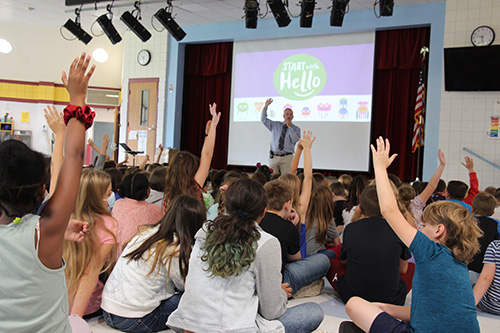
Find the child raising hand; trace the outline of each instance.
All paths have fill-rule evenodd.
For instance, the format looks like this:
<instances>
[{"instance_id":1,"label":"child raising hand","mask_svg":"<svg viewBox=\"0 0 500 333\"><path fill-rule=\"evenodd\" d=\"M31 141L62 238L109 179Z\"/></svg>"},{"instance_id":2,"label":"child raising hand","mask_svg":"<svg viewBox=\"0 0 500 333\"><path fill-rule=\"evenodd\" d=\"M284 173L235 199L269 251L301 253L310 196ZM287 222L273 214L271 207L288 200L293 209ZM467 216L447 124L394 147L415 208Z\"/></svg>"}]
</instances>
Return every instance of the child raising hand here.
<instances>
[{"instance_id":1,"label":"child raising hand","mask_svg":"<svg viewBox=\"0 0 500 333\"><path fill-rule=\"evenodd\" d=\"M397 153L390 156L390 142L379 137L375 146L371 146L377 189L381 212L391 227L414 255L416 266L413 281L413 296L412 307L408 307L368 302L358 297L352 297L346 306L346 311L356 325L365 331L376 332L408 332L412 331L431 332L479 332L474 299L466 265L479 249L478 237L481 233L473 216L463 207L455 203L442 201L428 205L422 216L423 227L420 232L408 224L399 209L390 185L386 169L396 157Z\"/></svg>"},{"instance_id":2,"label":"child raising hand","mask_svg":"<svg viewBox=\"0 0 500 333\"><path fill-rule=\"evenodd\" d=\"M0 332L72 332L68 316L68 302L64 279L64 264L62 257L64 234L73 209L78 191L83 159L85 130L92 125L94 113L84 104L89 80L94 70L94 65L89 69L90 56L83 54L74 60L67 75L63 71L62 80L70 95L70 103L64 112L64 119L67 125L64 149L64 158L60 171L55 191L41 212L40 216L34 214L42 201L48 174L44 156L40 153L32 150L20 141L10 140L0 143L0 232L0 279L1 283L0 288Z\"/></svg>"}]
</instances>

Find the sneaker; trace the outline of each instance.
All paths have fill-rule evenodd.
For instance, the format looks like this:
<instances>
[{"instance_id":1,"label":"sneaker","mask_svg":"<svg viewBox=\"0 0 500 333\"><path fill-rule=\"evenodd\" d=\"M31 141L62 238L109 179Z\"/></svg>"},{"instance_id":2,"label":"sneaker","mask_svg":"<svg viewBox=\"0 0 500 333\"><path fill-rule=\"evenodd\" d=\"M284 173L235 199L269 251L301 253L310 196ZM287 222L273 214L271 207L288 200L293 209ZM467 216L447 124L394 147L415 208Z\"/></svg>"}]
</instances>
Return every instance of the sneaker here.
<instances>
[{"instance_id":1,"label":"sneaker","mask_svg":"<svg viewBox=\"0 0 500 333\"><path fill-rule=\"evenodd\" d=\"M299 298L316 296L320 294L324 287L324 281L323 279L319 279L304 287L300 289L294 294L293 293L292 298Z\"/></svg>"},{"instance_id":2,"label":"sneaker","mask_svg":"<svg viewBox=\"0 0 500 333\"><path fill-rule=\"evenodd\" d=\"M341 323L339 327L339 333L363 333L365 332L352 322L350 321L345 321Z\"/></svg>"}]
</instances>

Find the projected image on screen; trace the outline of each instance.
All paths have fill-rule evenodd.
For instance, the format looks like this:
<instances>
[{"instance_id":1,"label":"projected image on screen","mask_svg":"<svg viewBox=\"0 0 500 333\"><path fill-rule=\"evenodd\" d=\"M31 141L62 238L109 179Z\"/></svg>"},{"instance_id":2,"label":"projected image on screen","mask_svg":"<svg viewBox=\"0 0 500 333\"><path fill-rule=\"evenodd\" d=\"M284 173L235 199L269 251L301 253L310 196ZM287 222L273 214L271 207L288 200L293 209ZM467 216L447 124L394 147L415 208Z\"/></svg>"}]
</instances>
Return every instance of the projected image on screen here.
<instances>
[{"instance_id":1,"label":"projected image on screen","mask_svg":"<svg viewBox=\"0 0 500 333\"><path fill-rule=\"evenodd\" d=\"M267 99L272 98L273 102L269 107L267 114L269 119L276 121L283 121L283 112L287 107L294 111L293 123L303 130L311 130L317 138L313 146L313 167L318 169L364 171L368 171L369 153L370 124L372 116L372 95L374 52L374 32L366 33L234 43L233 57L232 100L230 123L228 155L228 164L237 165L254 165L259 162L268 164L271 134L261 123L262 110Z\"/></svg>"},{"instance_id":2,"label":"projected image on screen","mask_svg":"<svg viewBox=\"0 0 500 333\"><path fill-rule=\"evenodd\" d=\"M291 108L294 112L294 121L370 121L372 82L372 59L366 59L367 55L373 55L373 45L369 44L342 46L236 54L235 71L236 78L244 78L235 82L234 97L234 103L236 110L233 115L233 121L260 121L260 115L266 99L270 97L274 100L273 106L277 110L270 110L269 118L273 120L282 120L282 109ZM245 78L260 78L257 85L254 80ZM249 66L249 64L260 64L257 66Z\"/></svg>"}]
</instances>

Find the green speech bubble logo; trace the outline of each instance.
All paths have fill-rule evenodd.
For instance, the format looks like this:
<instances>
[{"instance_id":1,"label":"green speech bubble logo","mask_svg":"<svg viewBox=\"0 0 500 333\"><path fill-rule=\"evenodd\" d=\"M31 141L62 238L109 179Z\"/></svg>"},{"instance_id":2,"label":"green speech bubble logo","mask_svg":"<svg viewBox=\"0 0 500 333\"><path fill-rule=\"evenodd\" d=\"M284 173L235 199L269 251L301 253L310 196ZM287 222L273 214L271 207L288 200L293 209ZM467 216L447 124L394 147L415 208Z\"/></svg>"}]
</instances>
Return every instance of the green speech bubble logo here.
<instances>
[{"instance_id":1,"label":"green speech bubble logo","mask_svg":"<svg viewBox=\"0 0 500 333\"><path fill-rule=\"evenodd\" d=\"M320 93L325 86L327 77L325 69L320 60L308 54L298 54L289 57L282 61L275 71L273 80L275 88L280 95L288 99L295 100L306 100Z\"/></svg>"}]
</instances>

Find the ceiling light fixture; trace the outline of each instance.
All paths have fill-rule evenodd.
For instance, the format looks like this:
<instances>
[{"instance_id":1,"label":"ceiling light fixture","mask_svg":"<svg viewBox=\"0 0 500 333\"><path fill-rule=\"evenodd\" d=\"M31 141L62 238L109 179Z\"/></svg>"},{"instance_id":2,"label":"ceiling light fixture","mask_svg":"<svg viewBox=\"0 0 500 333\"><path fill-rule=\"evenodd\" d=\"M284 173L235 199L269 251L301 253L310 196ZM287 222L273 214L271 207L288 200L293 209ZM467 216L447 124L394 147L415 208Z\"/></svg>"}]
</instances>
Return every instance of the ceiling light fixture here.
<instances>
[{"instance_id":1,"label":"ceiling light fixture","mask_svg":"<svg viewBox=\"0 0 500 333\"><path fill-rule=\"evenodd\" d=\"M291 20L286 10L284 3L280 0L267 0L267 4L268 4L274 16L279 27L285 27L289 25L291 21Z\"/></svg>"},{"instance_id":2,"label":"ceiling light fixture","mask_svg":"<svg viewBox=\"0 0 500 333\"><path fill-rule=\"evenodd\" d=\"M313 20L315 4L315 0L302 0L301 3L300 23L300 27L303 28L311 28Z\"/></svg>"},{"instance_id":3,"label":"ceiling light fixture","mask_svg":"<svg viewBox=\"0 0 500 333\"><path fill-rule=\"evenodd\" d=\"M126 11L122 14L120 18L127 26L130 30L134 32L141 41L145 42L151 38L151 34L139 21L141 18L140 1L136 1L134 4L135 9L132 12ZM136 12L136 17L133 16L134 12Z\"/></svg>"},{"instance_id":4,"label":"ceiling light fixture","mask_svg":"<svg viewBox=\"0 0 500 333\"><path fill-rule=\"evenodd\" d=\"M111 10L112 6L112 4L107 6L107 9L108 13L100 16L96 19L96 22L100 25L102 29L109 39L112 44L114 45L118 43L122 40L122 38L115 28L112 23L113 14Z\"/></svg>"},{"instance_id":5,"label":"ceiling light fixture","mask_svg":"<svg viewBox=\"0 0 500 333\"><path fill-rule=\"evenodd\" d=\"M172 16L172 12L173 6L171 0L167 0L167 7L159 9L154 15L154 16L169 32L177 41L181 41L186 35L186 33L175 21Z\"/></svg>"},{"instance_id":6,"label":"ceiling light fixture","mask_svg":"<svg viewBox=\"0 0 500 333\"><path fill-rule=\"evenodd\" d=\"M102 63L107 61L109 57L108 53L103 49L102 48L98 48L93 51L92 56L93 57L95 61Z\"/></svg>"},{"instance_id":7,"label":"ceiling light fixture","mask_svg":"<svg viewBox=\"0 0 500 333\"><path fill-rule=\"evenodd\" d=\"M80 8L76 8L75 11L76 17L74 22L70 19L62 26L65 28L72 33L72 34L86 45L92 40L92 37L85 31L81 28L80 21L80 14L81 6Z\"/></svg>"},{"instance_id":8,"label":"ceiling light fixture","mask_svg":"<svg viewBox=\"0 0 500 333\"><path fill-rule=\"evenodd\" d=\"M380 16L392 16L393 14L394 0L380 0L379 4L380 12Z\"/></svg>"},{"instance_id":9,"label":"ceiling light fixture","mask_svg":"<svg viewBox=\"0 0 500 333\"><path fill-rule=\"evenodd\" d=\"M244 9L245 15L245 27L248 29L256 29L257 27L258 16L259 6L259 2L256 0L246 0L245 3Z\"/></svg>"},{"instance_id":10,"label":"ceiling light fixture","mask_svg":"<svg viewBox=\"0 0 500 333\"><path fill-rule=\"evenodd\" d=\"M4 39L0 39L0 53L6 54L11 53L13 48L12 47L11 43Z\"/></svg>"},{"instance_id":11,"label":"ceiling light fixture","mask_svg":"<svg viewBox=\"0 0 500 333\"><path fill-rule=\"evenodd\" d=\"M349 10L348 6L349 4L349 0L333 0L330 19L330 26L336 26L341 27L343 23L344 16Z\"/></svg>"}]
</instances>

